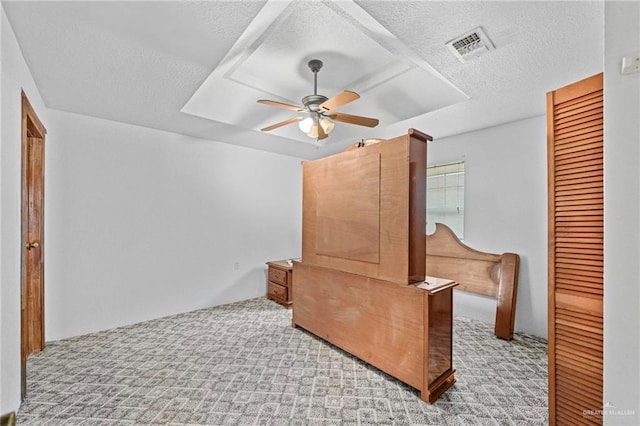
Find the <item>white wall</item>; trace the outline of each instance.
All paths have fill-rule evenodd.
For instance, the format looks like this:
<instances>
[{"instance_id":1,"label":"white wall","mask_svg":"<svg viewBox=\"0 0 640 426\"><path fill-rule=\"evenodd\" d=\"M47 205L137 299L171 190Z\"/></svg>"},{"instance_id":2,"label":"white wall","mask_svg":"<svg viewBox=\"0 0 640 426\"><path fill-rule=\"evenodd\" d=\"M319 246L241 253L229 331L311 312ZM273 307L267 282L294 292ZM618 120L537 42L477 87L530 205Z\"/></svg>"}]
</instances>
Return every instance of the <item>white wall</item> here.
<instances>
[{"instance_id":1,"label":"white wall","mask_svg":"<svg viewBox=\"0 0 640 426\"><path fill-rule=\"evenodd\" d=\"M513 252L520 255L519 282L515 330L543 337L547 337L547 210L546 121L545 116L541 116L434 141L428 148L428 165L465 160L465 243L478 250L496 253ZM460 292L456 292L454 299L455 314L479 319L489 322L495 321L495 299Z\"/></svg>"},{"instance_id":2,"label":"white wall","mask_svg":"<svg viewBox=\"0 0 640 426\"><path fill-rule=\"evenodd\" d=\"M0 413L17 410L20 402L20 297L21 239L21 89L25 92L40 119L47 127L47 112L19 48L13 32L4 12L4 7L0 5L0 88L0 94L0 194L1 198L0 211L0 341Z\"/></svg>"},{"instance_id":3,"label":"white wall","mask_svg":"<svg viewBox=\"0 0 640 426\"><path fill-rule=\"evenodd\" d=\"M24 90L48 131L45 164L45 331L47 341L266 294L265 260L299 256L301 215L301 173L298 159L45 109L2 7L0 25L0 137L0 338L0 413L19 409L20 399L20 258L21 254L20 215L20 157L21 90Z\"/></svg>"},{"instance_id":4,"label":"white wall","mask_svg":"<svg viewBox=\"0 0 640 426\"><path fill-rule=\"evenodd\" d=\"M639 425L640 420L640 254L640 73L620 75L621 57L628 55L640 55L640 2L607 2L605 6L605 72L604 76L605 112L605 243L604 344L604 402L616 407L604 418L607 425L628 424ZM636 415L624 415L626 410L634 411Z\"/></svg>"},{"instance_id":5,"label":"white wall","mask_svg":"<svg viewBox=\"0 0 640 426\"><path fill-rule=\"evenodd\" d=\"M46 183L46 340L54 340L201 308L266 295L265 261L300 256L301 238L301 165L299 159L125 124L52 110L49 114Z\"/></svg>"}]
</instances>

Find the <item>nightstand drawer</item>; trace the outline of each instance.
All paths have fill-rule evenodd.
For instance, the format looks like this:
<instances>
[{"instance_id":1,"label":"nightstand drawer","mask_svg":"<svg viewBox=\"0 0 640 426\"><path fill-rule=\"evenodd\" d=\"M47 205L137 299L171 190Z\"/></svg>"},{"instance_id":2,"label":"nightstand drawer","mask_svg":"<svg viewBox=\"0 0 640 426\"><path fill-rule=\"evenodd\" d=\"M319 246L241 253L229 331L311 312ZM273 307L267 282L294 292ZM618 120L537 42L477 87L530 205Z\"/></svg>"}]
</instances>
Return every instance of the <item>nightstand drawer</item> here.
<instances>
[{"instance_id":1,"label":"nightstand drawer","mask_svg":"<svg viewBox=\"0 0 640 426\"><path fill-rule=\"evenodd\" d=\"M287 286L287 272L282 270L271 267L269 270L268 277L269 281L271 281Z\"/></svg>"},{"instance_id":2,"label":"nightstand drawer","mask_svg":"<svg viewBox=\"0 0 640 426\"><path fill-rule=\"evenodd\" d=\"M269 298L277 299L281 301L288 301L288 288L281 285L270 281L268 284L268 294Z\"/></svg>"},{"instance_id":3,"label":"nightstand drawer","mask_svg":"<svg viewBox=\"0 0 640 426\"><path fill-rule=\"evenodd\" d=\"M287 260L276 260L274 261L267 262L268 268L268 272L267 274L268 280L267 298L272 300L286 307L291 307L292 303L293 271L293 267L291 261Z\"/></svg>"}]
</instances>

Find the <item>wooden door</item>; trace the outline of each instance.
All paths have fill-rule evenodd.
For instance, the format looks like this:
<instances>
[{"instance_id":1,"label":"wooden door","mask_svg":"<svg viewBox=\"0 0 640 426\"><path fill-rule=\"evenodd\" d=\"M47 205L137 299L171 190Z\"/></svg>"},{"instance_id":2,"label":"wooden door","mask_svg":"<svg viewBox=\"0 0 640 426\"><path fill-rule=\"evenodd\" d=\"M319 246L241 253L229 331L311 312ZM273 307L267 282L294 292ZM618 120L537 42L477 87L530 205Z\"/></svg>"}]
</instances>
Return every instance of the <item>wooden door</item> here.
<instances>
[{"instance_id":1,"label":"wooden door","mask_svg":"<svg viewBox=\"0 0 640 426\"><path fill-rule=\"evenodd\" d=\"M549 353L549 396L550 424L601 424L603 404L603 168L603 75L599 74L547 94L549 245L548 271L549 325L548 337Z\"/></svg>"},{"instance_id":2,"label":"wooden door","mask_svg":"<svg viewBox=\"0 0 640 426\"><path fill-rule=\"evenodd\" d=\"M26 397L26 368L27 356L31 353L44 349L44 210L44 147L46 131L23 92L22 97L22 269L21 292L21 339L22 397Z\"/></svg>"}]
</instances>

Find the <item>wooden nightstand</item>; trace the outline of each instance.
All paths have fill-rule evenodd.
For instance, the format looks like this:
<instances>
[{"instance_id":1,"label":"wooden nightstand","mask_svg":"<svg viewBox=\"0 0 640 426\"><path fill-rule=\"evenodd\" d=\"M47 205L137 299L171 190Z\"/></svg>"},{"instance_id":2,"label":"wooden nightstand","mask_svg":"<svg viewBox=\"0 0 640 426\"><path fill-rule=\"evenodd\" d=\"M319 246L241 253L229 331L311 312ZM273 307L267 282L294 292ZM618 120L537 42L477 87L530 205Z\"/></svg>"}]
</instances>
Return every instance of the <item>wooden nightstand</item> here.
<instances>
[{"instance_id":1,"label":"wooden nightstand","mask_svg":"<svg viewBox=\"0 0 640 426\"><path fill-rule=\"evenodd\" d=\"M268 285L267 298L281 304L287 308L292 305L292 284L293 266L285 260L267 262L268 268Z\"/></svg>"}]
</instances>

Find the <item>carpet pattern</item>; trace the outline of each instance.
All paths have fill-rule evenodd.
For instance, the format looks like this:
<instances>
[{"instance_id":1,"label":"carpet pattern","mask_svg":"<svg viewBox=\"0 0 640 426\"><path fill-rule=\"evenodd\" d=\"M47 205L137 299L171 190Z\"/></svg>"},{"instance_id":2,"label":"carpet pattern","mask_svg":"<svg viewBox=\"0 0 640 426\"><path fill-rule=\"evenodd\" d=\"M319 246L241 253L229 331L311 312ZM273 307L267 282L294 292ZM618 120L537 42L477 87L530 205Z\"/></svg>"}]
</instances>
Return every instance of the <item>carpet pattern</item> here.
<instances>
[{"instance_id":1,"label":"carpet pattern","mask_svg":"<svg viewBox=\"0 0 640 426\"><path fill-rule=\"evenodd\" d=\"M18 412L18 425L335 425L544 425L548 423L547 394L547 341L518 333L510 343L494 338L491 325L464 318L454 320L454 365L457 383L433 405L420 401L419 392L305 331L291 327L291 311L265 299L259 298L159 319L88 335L48 343L44 351L30 356L28 363L28 396Z\"/></svg>"}]
</instances>

